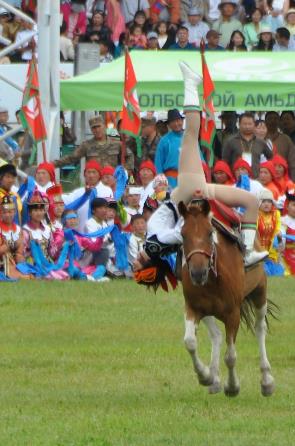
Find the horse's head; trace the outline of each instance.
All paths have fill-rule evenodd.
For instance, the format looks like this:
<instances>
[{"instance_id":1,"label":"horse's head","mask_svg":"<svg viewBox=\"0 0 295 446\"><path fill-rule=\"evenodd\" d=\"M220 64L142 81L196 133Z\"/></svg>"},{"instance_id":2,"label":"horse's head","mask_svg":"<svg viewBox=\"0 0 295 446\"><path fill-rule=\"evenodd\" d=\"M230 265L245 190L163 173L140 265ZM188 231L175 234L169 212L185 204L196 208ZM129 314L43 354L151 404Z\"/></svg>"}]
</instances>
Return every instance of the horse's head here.
<instances>
[{"instance_id":1,"label":"horse's head","mask_svg":"<svg viewBox=\"0 0 295 446\"><path fill-rule=\"evenodd\" d=\"M184 217L184 224L182 228L183 244L183 251L191 280L194 285L205 285L208 279L210 268L216 273L215 269L216 251L214 240L214 231L211 223L210 212L210 206L208 200L195 200L187 206L181 201L178 206L180 214Z\"/></svg>"}]
</instances>

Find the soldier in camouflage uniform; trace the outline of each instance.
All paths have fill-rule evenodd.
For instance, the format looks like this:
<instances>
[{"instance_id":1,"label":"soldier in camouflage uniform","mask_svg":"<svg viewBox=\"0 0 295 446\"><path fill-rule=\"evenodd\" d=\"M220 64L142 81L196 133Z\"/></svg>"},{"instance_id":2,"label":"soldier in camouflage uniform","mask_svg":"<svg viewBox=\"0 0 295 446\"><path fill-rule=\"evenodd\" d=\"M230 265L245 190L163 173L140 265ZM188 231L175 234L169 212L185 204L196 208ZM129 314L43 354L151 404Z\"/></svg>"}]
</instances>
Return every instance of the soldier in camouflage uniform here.
<instances>
[{"instance_id":1,"label":"soldier in camouflage uniform","mask_svg":"<svg viewBox=\"0 0 295 446\"><path fill-rule=\"evenodd\" d=\"M94 137L85 141L70 155L54 161L55 167L62 167L66 165L78 163L82 158L86 158L86 162L90 160L97 160L101 166L112 165L110 166L117 167L121 162L121 144L119 141L115 141L107 136L105 126L101 116L95 116L88 120L90 127ZM134 157L131 151L127 148L125 167L129 170L134 170Z\"/></svg>"}]
</instances>

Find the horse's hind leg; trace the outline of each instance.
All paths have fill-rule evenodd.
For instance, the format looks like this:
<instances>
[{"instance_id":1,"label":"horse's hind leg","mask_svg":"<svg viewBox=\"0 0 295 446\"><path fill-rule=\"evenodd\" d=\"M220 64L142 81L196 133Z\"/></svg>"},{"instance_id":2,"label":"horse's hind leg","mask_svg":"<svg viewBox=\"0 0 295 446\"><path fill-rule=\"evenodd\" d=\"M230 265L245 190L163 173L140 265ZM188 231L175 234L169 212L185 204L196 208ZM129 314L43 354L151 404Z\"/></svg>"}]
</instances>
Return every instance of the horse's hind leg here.
<instances>
[{"instance_id":1,"label":"horse's hind leg","mask_svg":"<svg viewBox=\"0 0 295 446\"><path fill-rule=\"evenodd\" d=\"M210 386L213 382L213 380L208 367L204 365L198 356L197 351L197 342L196 331L198 327L199 321L194 313L188 308L186 308L185 321L185 330L184 341L186 348L190 354L193 363L194 369L197 375L200 384L206 386Z\"/></svg>"},{"instance_id":2,"label":"horse's hind leg","mask_svg":"<svg viewBox=\"0 0 295 446\"><path fill-rule=\"evenodd\" d=\"M265 318L267 313L267 302L260 308L255 307L255 313L256 317L255 326L255 331L258 342L260 354L260 368L262 376L261 377L261 392L263 396L270 396L274 391L275 386L274 383L274 379L271 373L271 367L267 357L265 340L266 336L267 327Z\"/></svg>"},{"instance_id":3,"label":"horse's hind leg","mask_svg":"<svg viewBox=\"0 0 295 446\"><path fill-rule=\"evenodd\" d=\"M207 327L211 342L212 347L211 352L210 372L213 379L213 383L209 386L208 391L210 394L214 394L220 392L222 388L219 373L219 369L220 351L222 343L222 335L220 330L216 323L216 319L212 316L208 316L201 319Z\"/></svg>"},{"instance_id":4,"label":"horse's hind leg","mask_svg":"<svg viewBox=\"0 0 295 446\"><path fill-rule=\"evenodd\" d=\"M238 396L240 389L239 381L237 375L235 366L237 357L236 352L235 344L236 336L238 331L240 320L240 315L237 311L229 315L228 319L225 323L226 335L226 341L227 347L225 355L225 363L228 369L228 378L226 383L224 387L224 393L228 396Z\"/></svg>"}]
</instances>

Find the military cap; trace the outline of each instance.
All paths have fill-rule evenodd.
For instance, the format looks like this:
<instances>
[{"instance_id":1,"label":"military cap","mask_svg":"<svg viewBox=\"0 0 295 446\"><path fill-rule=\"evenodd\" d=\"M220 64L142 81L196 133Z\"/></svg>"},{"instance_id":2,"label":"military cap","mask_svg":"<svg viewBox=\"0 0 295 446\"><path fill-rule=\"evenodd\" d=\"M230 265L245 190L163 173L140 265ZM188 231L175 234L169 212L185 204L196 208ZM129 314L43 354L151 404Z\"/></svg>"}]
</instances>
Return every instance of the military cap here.
<instances>
[{"instance_id":1,"label":"military cap","mask_svg":"<svg viewBox=\"0 0 295 446\"><path fill-rule=\"evenodd\" d=\"M99 125L104 123L102 117L98 115L99 116L94 116L89 119L89 124L90 128L92 128Z\"/></svg>"}]
</instances>

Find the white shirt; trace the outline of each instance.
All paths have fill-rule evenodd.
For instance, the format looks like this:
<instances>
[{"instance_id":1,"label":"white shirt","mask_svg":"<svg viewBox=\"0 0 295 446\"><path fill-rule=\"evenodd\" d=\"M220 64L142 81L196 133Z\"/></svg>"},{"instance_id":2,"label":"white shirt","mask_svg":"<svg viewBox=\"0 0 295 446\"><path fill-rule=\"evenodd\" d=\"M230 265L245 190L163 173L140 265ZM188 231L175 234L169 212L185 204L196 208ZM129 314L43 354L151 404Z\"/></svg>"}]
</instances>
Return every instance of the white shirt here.
<instances>
[{"instance_id":1,"label":"white shirt","mask_svg":"<svg viewBox=\"0 0 295 446\"><path fill-rule=\"evenodd\" d=\"M205 22L201 21L195 25L190 24L189 22L184 24L184 25L189 31L189 42L193 44L198 47L200 46L201 38L205 39L206 35L210 28L209 27Z\"/></svg>"},{"instance_id":2,"label":"white shirt","mask_svg":"<svg viewBox=\"0 0 295 446\"><path fill-rule=\"evenodd\" d=\"M109 226L107 222L105 221L98 222L95 218L92 217L86 221L85 228L85 232L89 234L108 227ZM104 239L102 247L108 249L110 254L110 257L115 257L115 251L114 244L111 237L110 233L109 233L104 236L103 241ZM95 240L95 238L92 239Z\"/></svg>"},{"instance_id":3,"label":"white shirt","mask_svg":"<svg viewBox=\"0 0 295 446\"><path fill-rule=\"evenodd\" d=\"M155 191L154 192L153 183L153 179L146 187L142 187L142 190L140 200L139 213L142 213L144 205L145 202L148 197L153 195Z\"/></svg>"},{"instance_id":4,"label":"white shirt","mask_svg":"<svg viewBox=\"0 0 295 446\"><path fill-rule=\"evenodd\" d=\"M152 235L156 235L159 241L163 243L172 244L181 244L182 242L181 230L183 223L183 219L181 216L176 224L173 211L166 205L162 204L151 216L147 224L147 237L151 237Z\"/></svg>"},{"instance_id":5,"label":"white shirt","mask_svg":"<svg viewBox=\"0 0 295 446\"><path fill-rule=\"evenodd\" d=\"M78 231L83 232L85 227L86 222L88 219L88 213L90 204L88 199L77 211L79 220ZM62 195L65 205L67 205L71 203L80 197L85 193L85 187L81 187L68 194L64 194ZM97 193L97 197L102 198L113 198L113 193L110 187L104 185L103 183L99 182L96 186Z\"/></svg>"},{"instance_id":6,"label":"white shirt","mask_svg":"<svg viewBox=\"0 0 295 446\"><path fill-rule=\"evenodd\" d=\"M134 18L134 16L138 10L145 10L150 8L150 4L149 4L148 0L121 0L121 7L125 20L126 23L131 22Z\"/></svg>"},{"instance_id":7,"label":"white shirt","mask_svg":"<svg viewBox=\"0 0 295 446\"><path fill-rule=\"evenodd\" d=\"M135 235L136 234L131 234L129 242L128 251L128 263L132 265L135 260L136 260L139 253L139 252L143 250L144 241L146 241L140 237Z\"/></svg>"},{"instance_id":8,"label":"white shirt","mask_svg":"<svg viewBox=\"0 0 295 446\"><path fill-rule=\"evenodd\" d=\"M33 37L35 41L36 45L38 42L38 35L34 33L38 30L35 24L32 30L22 30L17 33L16 36L15 42L17 43L24 39L26 37ZM24 51L21 56L22 60L27 61L31 60L32 58L32 51L33 50L29 49L25 51ZM17 48L24 48L28 47L28 42L27 42L22 45L21 45ZM37 50L35 53L37 58Z\"/></svg>"},{"instance_id":9,"label":"white shirt","mask_svg":"<svg viewBox=\"0 0 295 446\"><path fill-rule=\"evenodd\" d=\"M208 15L211 20L214 21L218 20L220 17L220 11L218 8L218 6L220 2L220 0L209 0L209 11Z\"/></svg>"}]
</instances>

